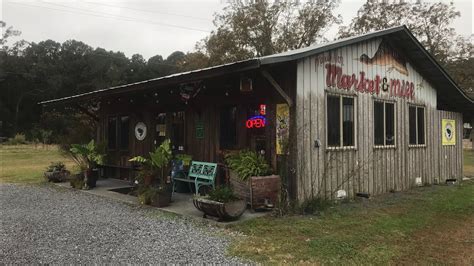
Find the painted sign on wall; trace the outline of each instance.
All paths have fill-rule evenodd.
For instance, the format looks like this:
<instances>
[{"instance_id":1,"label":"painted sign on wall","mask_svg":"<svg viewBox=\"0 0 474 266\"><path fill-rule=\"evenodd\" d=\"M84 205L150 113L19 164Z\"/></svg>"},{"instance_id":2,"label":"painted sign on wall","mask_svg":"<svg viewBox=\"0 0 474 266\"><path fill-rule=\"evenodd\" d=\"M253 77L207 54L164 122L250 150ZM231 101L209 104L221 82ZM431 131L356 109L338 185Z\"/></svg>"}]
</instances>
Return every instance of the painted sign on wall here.
<instances>
[{"instance_id":1,"label":"painted sign on wall","mask_svg":"<svg viewBox=\"0 0 474 266\"><path fill-rule=\"evenodd\" d=\"M286 104L277 104L276 109L276 153L280 155L283 154L287 154L288 150L289 128L289 106Z\"/></svg>"},{"instance_id":2,"label":"painted sign on wall","mask_svg":"<svg viewBox=\"0 0 474 266\"><path fill-rule=\"evenodd\" d=\"M389 45L382 41L373 55L361 54L352 60L356 62L346 62L355 65L360 68L365 69L379 67L386 69L386 73L377 73L371 76L364 71L359 71L355 73L345 73L343 68L345 60L343 56L332 57L327 55L318 56L315 60L316 72L319 66L324 66L326 77L326 86L346 90L352 90L361 93L368 93L378 95L385 93L393 97L415 99L415 86L414 82L408 79L409 74L406 61L402 56L392 49ZM390 78L385 75L392 72L397 73L400 78L391 77Z\"/></svg>"},{"instance_id":3,"label":"painted sign on wall","mask_svg":"<svg viewBox=\"0 0 474 266\"><path fill-rule=\"evenodd\" d=\"M455 145L456 143L455 120L449 119L442 119L442 145Z\"/></svg>"}]
</instances>

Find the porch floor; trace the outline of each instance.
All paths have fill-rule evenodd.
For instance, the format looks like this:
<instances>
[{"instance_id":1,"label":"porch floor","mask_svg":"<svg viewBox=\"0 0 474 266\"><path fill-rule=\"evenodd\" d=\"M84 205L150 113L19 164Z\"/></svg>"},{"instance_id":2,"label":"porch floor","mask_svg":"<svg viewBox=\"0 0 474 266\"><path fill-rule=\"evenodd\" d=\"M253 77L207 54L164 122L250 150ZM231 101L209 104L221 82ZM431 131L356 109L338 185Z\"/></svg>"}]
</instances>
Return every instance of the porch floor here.
<instances>
[{"instance_id":1,"label":"porch floor","mask_svg":"<svg viewBox=\"0 0 474 266\"><path fill-rule=\"evenodd\" d=\"M99 179L95 188L88 190L81 190L83 192L116 200L124 202L128 204L137 205L139 204L137 197L120 193L119 192L111 191L113 189L128 188L132 187L128 181L110 178L105 179ZM176 214L193 218L197 218L208 221L213 221L217 222L217 218L211 217L203 218L203 213L196 209L193 204L192 197L193 199L193 194L189 193L178 193L174 192L170 206L158 209ZM227 222L223 224L232 224L263 216L269 213L264 212L257 212L250 210L246 210L239 220L235 221ZM55 184L62 187L70 188L69 182L64 182Z\"/></svg>"}]
</instances>

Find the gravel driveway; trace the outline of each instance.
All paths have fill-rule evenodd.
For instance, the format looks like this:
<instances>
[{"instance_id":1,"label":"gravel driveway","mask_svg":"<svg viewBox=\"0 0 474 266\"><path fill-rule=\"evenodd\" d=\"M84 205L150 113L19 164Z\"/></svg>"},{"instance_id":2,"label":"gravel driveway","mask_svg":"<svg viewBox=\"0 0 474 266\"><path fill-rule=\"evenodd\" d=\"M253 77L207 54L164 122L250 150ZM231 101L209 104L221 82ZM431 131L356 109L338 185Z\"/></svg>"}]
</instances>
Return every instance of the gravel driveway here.
<instances>
[{"instance_id":1,"label":"gravel driveway","mask_svg":"<svg viewBox=\"0 0 474 266\"><path fill-rule=\"evenodd\" d=\"M225 251L229 243L224 237L213 236L208 231L180 218L174 218L150 215L158 211L128 205L77 191L59 189L46 186L0 185L0 264L51 263L55 264L86 263L130 263L135 264L152 263L238 263L238 259L225 257ZM211 227L208 230L218 230Z\"/></svg>"}]
</instances>

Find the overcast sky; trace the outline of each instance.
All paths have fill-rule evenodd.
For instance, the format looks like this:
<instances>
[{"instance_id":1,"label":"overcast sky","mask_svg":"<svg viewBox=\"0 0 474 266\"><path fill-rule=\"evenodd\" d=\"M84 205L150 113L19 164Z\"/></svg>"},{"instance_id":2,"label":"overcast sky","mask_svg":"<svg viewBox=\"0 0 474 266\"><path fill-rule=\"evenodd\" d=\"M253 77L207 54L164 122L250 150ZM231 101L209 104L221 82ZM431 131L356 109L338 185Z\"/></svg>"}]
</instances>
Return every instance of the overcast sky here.
<instances>
[{"instance_id":1,"label":"overcast sky","mask_svg":"<svg viewBox=\"0 0 474 266\"><path fill-rule=\"evenodd\" d=\"M82 41L94 47L101 47L108 50L121 51L128 56L137 53L141 54L147 59L152 56L159 54L165 57L174 51L179 50L184 52L193 50L196 42L207 36L214 27L212 22L214 13L219 12L226 6L224 0L159 0L137 1L126 0L118 1L68 1L0 0L1 15L0 19L22 32L21 38L31 42L37 42L49 39L61 42L71 39ZM468 36L472 34L473 24L473 7L472 0L454 0L454 4L461 13L461 18L456 20L454 26L458 33ZM345 24L349 23L365 0L343 0L336 12L343 16ZM328 38L333 38L338 29L334 28L328 34Z\"/></svg>"}]
</instances>

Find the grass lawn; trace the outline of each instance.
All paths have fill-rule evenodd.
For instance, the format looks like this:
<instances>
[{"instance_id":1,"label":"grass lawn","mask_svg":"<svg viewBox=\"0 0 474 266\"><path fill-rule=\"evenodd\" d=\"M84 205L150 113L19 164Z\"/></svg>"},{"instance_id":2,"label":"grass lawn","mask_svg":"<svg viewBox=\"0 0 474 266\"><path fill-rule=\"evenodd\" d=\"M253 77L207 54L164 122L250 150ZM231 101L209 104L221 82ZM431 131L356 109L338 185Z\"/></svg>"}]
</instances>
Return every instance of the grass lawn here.
<instances>
[{"instance_id":1,"label":"grass lawn","mask_svg":"<svg viewBox=\"0 0 474 266\"><path fill-rule=\"evenodd\" d=\"M474 181L463 181L459 186L447 186L443 185L419 188L404 192L387 194L362 202L341 204L328 209L319 216L308 216L264 217L231 226L230 230L238 231L244 234L235 241L229 253L263 263L351 264L410 264L419 263L423 264L442 263L468 265L474 265ZM474 152L465 152L465 175L474 175Z\"/></svg>"},{"instance_id":2,"label":"grass lawn","mask_svg":"<svg viewBox=\"0 0 474 266\"><path fill-rule=\"evenodd\" d=\"M465 149L464 152L464 174L465 176L474 177L474 150L469 150Z\"/></svg>"},{"instance_id":3,"label":"grass lawn","mask_svg":"<svg viewBox=\"0 0 474 266\"><path fill-rule=\"evenodd\" d=\"M63 161L66 165L67 169L73 170L75 165L69 158L63 156L58 149L57 146L51 145L41 146L43 145L17 145L0 145L0 183L38 183L44 181L43 177L43 173L48 165L52 162Z\"/></svg>"}]
</instances>

